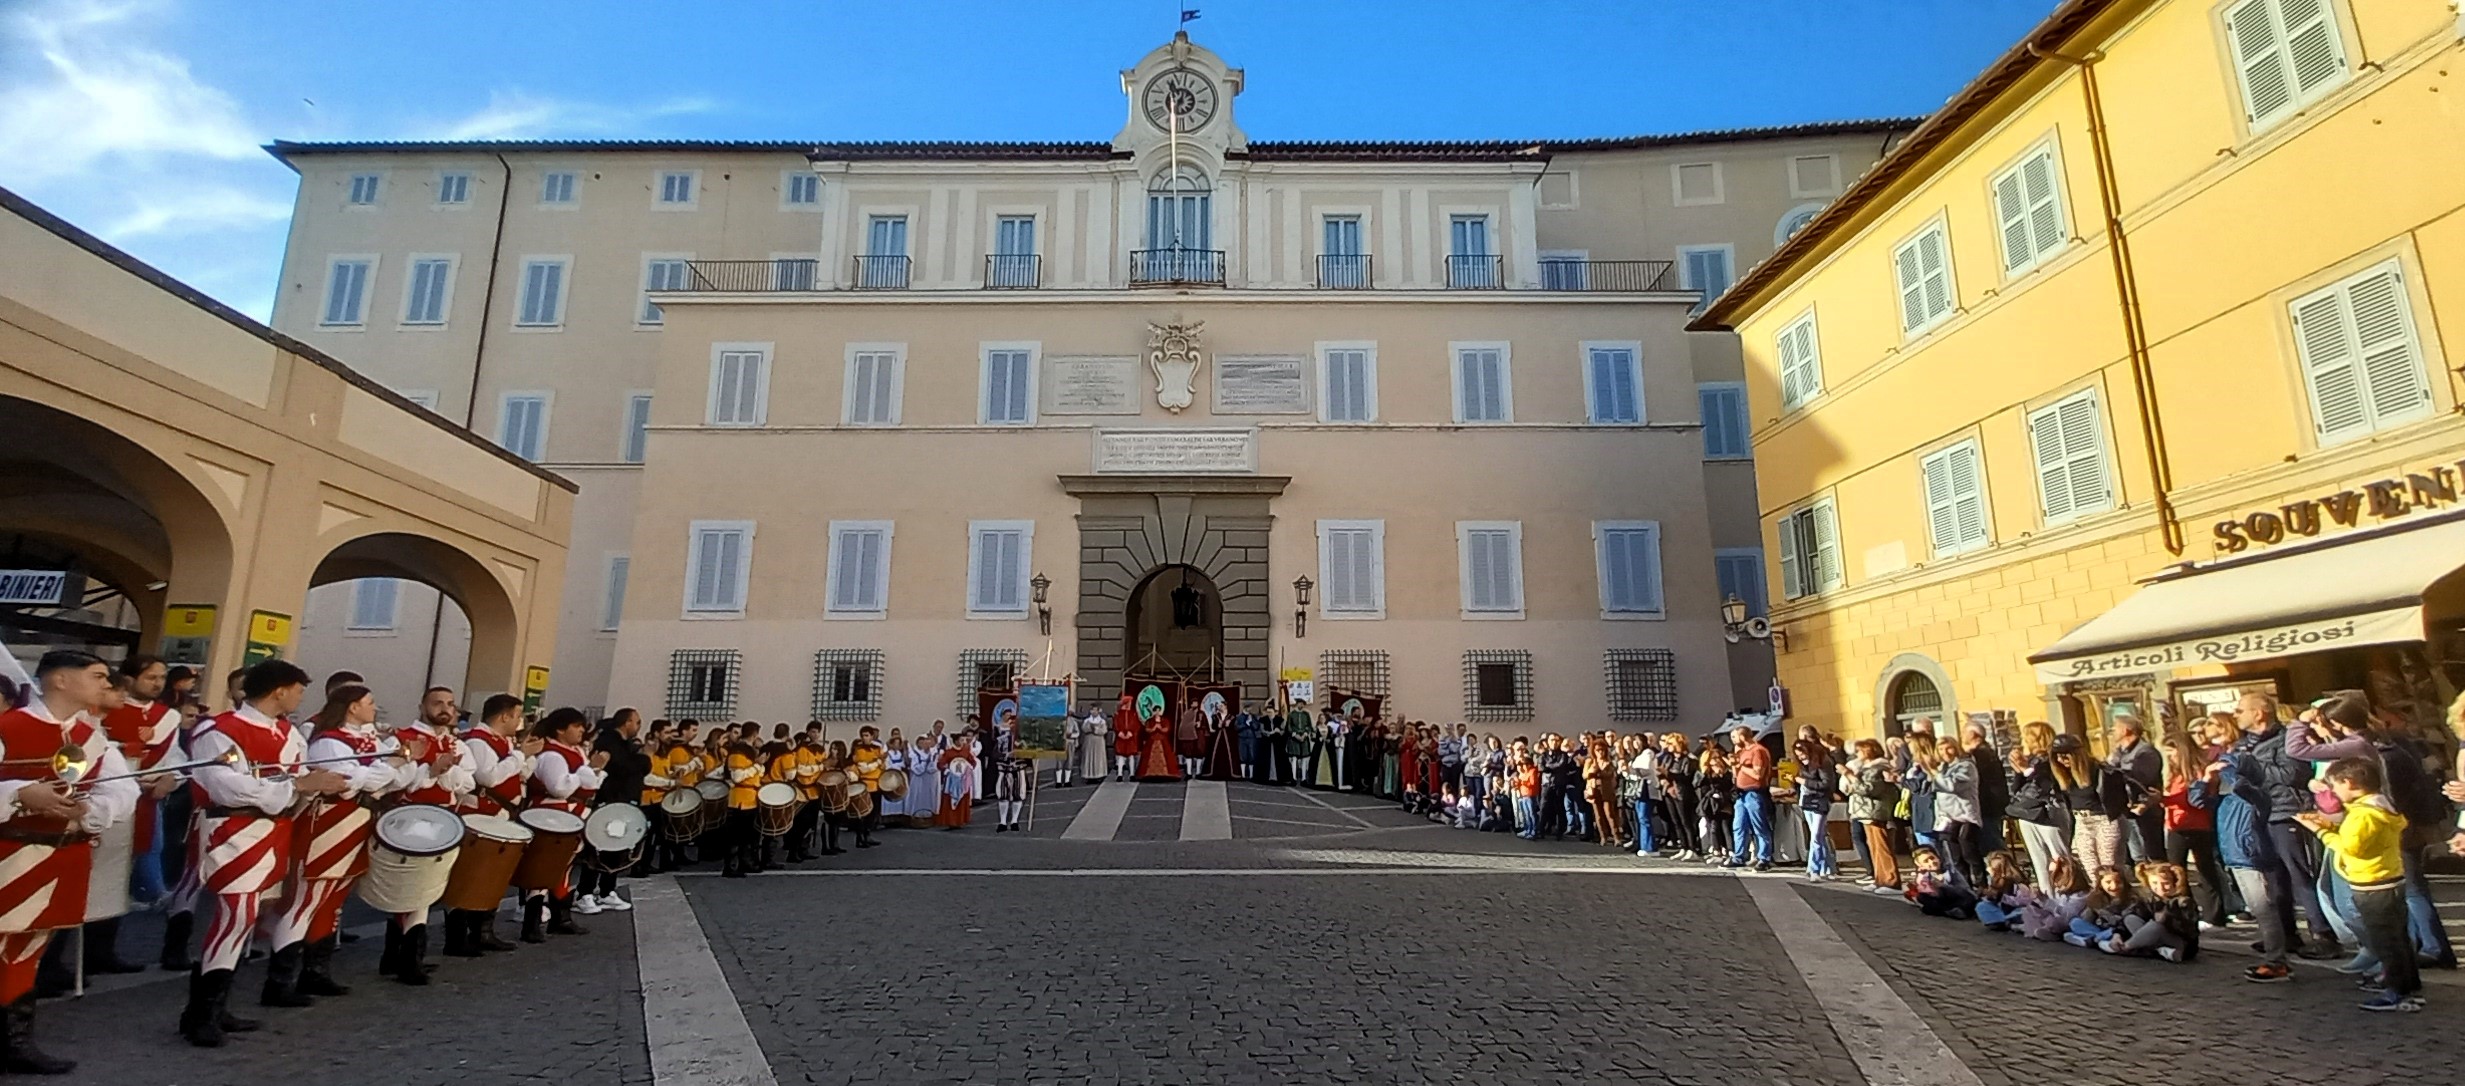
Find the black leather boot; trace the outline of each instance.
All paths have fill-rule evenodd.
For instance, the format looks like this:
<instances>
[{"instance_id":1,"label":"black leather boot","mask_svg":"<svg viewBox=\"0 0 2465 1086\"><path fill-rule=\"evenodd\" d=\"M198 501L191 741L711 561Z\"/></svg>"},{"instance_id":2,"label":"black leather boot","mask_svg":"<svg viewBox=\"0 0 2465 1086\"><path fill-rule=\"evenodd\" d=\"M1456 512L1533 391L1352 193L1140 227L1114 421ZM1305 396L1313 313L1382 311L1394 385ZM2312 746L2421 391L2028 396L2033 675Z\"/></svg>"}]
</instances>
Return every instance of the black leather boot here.
<instances>
[{"instance_id":1,"label":"black leather boot","mask_svg":"<svg viewBox=\"0 0 2465 1086\"><path fill-rule=\"evenodd\" d=\"M470 913L459 910L446 911L442 955L467 958L478 957L482 953L476 944L475 917Z\"/></svg>"},{"instance_id":2,"label":"black leather boot","mask_svg":"<svg viewBox=\"0 0 2465 1086\"><path fill-rule=\"evenodd\" d=\"M130 974L144 971L145 966L122 959L117 952L117 940L121 918L114 917L87 923L84 928L86 964L85 971L89 976Z\"/></svg>"},{"instance_id":3,"label":"black leather boot","mask_svg":"<svg viewBox=\"0 0 2465 1086\"><path fill-rule=\"evenodd\" d=\"M518 945L503 939L497 935L494 927L498 916L494 909L486 912L472 912L465 914L470 918L473 946L483 952L498 952L518 949Z\"/></svg>"},{"instance_id":4,"label":"black leather boot","mask_svg":"<svg viewBox=\"0 0 2465 1086\"><path fill-rule=\"evenodd\" d=\"M304 943L294 942L273 952L269 959L266 976L259 1003L265 1007L292 1008L312 1006L314 999L300 993L298 987L303 968Z\"/></svg>"},{"instance_id":5,"label":"black leather boot","mask_svg":"<svg viewBox=\"0 0 2465 1086\"><path fill-rule=\"evenodd\" d=\"M533 897L523 900L523 927L519 937L522 942L536 944L545 942L546 921L548 906L545 897Z\"/></svg>"},{"instance_id":6,"label":"black leather boot","mask_svg":"<svg viewBox=\"0 0 2465 1086\"><path fill-rule=\"evenodd\" d=\"M425 923L413 926L403 934L395 979L406 985L423 986L431 983L426 957L428 942L428 929Z\"/></svg>"},{"instance_id":7,"label":"black leather boot","mask_svg":"<svg viewBox=\"0 0 2465 1086\"><path fill-rule=\"evenodd\" d=\"M181 1034L196 1047L216 1048L223 1046L228 1038L220 1022L224 1014L223 1001L228 992L232 976L231 970L202 971L192 969L187 1003L183 1011L179 1026Z\"/></svg>"},{"instance_id":8,"label":"black leather boot","mask_svg":"<svg viewBox=\"0 0 2465 1086\"><path fill-rule=\"evenodd\" d=\"M546 929L548 933L559 935L578 935L587 934L587 930L572 921L572 898L551 896L548 900L548 907L550 918Z\"/></svg>"},{"instance_id":9,"label":"black leather boot","mask_svg":"<svg viewBox=\"0 0 2465 1086\"><path fill-rule=\"evenodd\" d=\"M338 932L310 942L304 948L298 991L307 996L343 996L349 994L350 988L334 980L331 971L332 959L339 946Z\"/></svg>"},{"instance_id":10,"label":"black leather boot","mask_svg":"<svg viewBox=\"0 0 2465 1086\"><path fill-rule=\"evenodd\" d=\"M55 1075L67 1074L75 1069L76 1061L49 1056L37 1047L32 1036L36 999L29 994L0 1010L0 1073L14 1074Z\"/></svg>"},{"instance_id":11,"label":"black leather boot","mask_svg":"<svg viewBox=\"0 0 2465 1086\"><path fill-rule=\"evenodd\" d=\"M392 977L398 973L402 959L403 937L396 921L390 918L385 922L384 943L377 971L380 977Z\"/></svg>"},{"instance_id":12,"label":"black leather boot","mask_svg":"<svg viewBox=\"0 0 2465 1086\"><path fill-rule=\"evenodd\" d=\"M53 999L66 996L74 990L76 983L75 971L68 964L73 949L69 944L75 940L67 938L52 938L40 957L36 971L36 979L32 994L39 999Z\"/></svg>"},{"instance_id":13,"label":"black leather boot","mask_svg":"<svg viewBox=\"0 0 2465 1086\"><path fill-rule=\"evenodd\" d=\"M188 944L193 932L194 914L189 912L172 913L167 917L163 942L158 964L164 971L188 971L196 967L188 949Z\"/></svg>"}]
</instances>

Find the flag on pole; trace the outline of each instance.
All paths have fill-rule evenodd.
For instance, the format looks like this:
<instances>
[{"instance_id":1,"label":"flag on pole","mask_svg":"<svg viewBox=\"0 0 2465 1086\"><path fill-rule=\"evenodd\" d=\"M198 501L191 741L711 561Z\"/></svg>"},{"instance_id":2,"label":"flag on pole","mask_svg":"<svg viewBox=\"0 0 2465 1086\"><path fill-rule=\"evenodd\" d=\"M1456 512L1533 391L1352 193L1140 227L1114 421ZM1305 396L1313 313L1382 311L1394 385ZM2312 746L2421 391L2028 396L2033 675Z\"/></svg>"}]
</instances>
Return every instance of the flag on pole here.
<instances>
[{"instance_id":1,"label":"flag on pole","mask_svg":"<svg viewBox=\"0 0 2465 1086\"><path fill-rule=\"evenodd\" d=\"M1185 25L1200 18L1200 10L1195 8L1185 8L1180 11L1179 23Z\"/></svg>"}]
</instances>

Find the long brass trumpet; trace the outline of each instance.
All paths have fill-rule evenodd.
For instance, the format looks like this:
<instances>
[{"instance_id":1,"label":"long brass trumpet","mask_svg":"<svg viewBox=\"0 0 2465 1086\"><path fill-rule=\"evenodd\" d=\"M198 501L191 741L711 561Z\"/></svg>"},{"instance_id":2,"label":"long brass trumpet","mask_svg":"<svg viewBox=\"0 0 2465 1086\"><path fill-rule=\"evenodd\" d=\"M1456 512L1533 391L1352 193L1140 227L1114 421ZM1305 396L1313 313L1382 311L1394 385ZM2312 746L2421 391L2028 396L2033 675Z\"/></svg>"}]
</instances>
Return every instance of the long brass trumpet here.
<instances>
[{"instance_id":1,"label":"long brass trumpet","mask_svg":"<svg viewBox=\"0 0 2465 1086\"><path fill-rule=\"evenodd\" d=\"M63 783L71 785L90 785L176 773L213 765L231 765L240 760L238 750L231 750L218 757L184 763L154 767L111 776L88 778L91 762L85 750L79 746L67 744L47 759L25 759L11 760L14 764L47 763L55 776Z\"/></svg>"}]
</instances>

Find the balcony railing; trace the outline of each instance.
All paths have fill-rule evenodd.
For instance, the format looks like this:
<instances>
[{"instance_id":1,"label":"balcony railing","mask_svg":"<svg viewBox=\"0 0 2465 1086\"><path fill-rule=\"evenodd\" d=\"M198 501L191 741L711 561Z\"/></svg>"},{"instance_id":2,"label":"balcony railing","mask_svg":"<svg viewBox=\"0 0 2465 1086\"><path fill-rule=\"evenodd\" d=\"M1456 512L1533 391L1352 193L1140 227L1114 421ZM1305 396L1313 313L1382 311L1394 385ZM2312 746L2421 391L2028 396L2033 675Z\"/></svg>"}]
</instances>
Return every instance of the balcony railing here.
<instances>
[{"instance_id":1,"label":"balcony railing","mask_svg":"<svg viewBox=\"0 0 2465 1086\"><path fill-rule=\"evenodd\" d=\"M1130 284L1134 286L1157 285L1225 285L1225 253L1219 250L1173 248L1131 250Z\"/></svg>"},{"instance_id":2,"label":"balcony railing","mask_svg":"<svg viewBox=\"0 0 2465 1086\"><path fill-rule=\"evenodd\" d=\"M1502 289L1505 283L1502 258L1488 255L1451 255L1446 258L1446 286L1451 289Z\"/></svg>"},{"instance_id":3,"label":"balcony railing","mask_svg":"<svg viewBox=\"0 0 2465 1086\"><path fill-rule=\"evenodd\" d=\"M1034 289L1040 287L1041 256L1033 254L994 254L987 257L984 284L987 289Z\"/></svg>"},{"instance_id":4,"label":"balcony railing","mask_svg":"<svg viewBox=\"0 0 2465 1086\"><path fill-rule=\"evenodd\" d=\"M1320 289L1351 290L1369 289L1373 280L1372 256L1366 254L1325 254L1318 257L1317 285Z\"/></svg>"},{"instance_id":5,"label":"balcony railing","mask_svg":"<svg viewBox=\"0 0 2465 1086\"><path fill-rule=\"evenodd\" d=\"M769 260L697 260L687 262L686 280L675 289L693 292L805 292L817 290L818 260L784 258Z\"/></svg>"},{"instance_id":6,"label":"balcony railing","mask_svg":"<svg viewBox=\"0 0 2465 1086\"><path fill-rule=\"evenodd\" d=\"M878 255L866 254L853 257L854 273L851 287L861 290L904 290L910 288L912 259L905 255Z\"/></svg>"},{"instance_id":7,"label":"balcony railing","mask_svg":"<svg viewBox=\"0 0 2465 1086\"><path fill-rule=\"evenodd\" d=\"M1541 289L1552 291L1597 292L1644 292L1674 289L1672 261L1641 260L1595 261L1591 260L1543 258L1539 263Z\"/></svg>"}]
</instances>

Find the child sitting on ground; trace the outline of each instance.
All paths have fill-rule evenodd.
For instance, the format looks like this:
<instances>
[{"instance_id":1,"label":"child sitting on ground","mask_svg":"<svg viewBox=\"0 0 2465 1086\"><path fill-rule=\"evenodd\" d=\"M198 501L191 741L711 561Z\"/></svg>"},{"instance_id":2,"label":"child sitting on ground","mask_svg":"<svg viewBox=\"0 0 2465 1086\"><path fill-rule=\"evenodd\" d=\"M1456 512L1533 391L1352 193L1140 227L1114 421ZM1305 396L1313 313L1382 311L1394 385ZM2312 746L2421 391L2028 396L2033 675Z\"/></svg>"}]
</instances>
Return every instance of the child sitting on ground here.
<instances>
[{"instance_id":1,"label":"child sitting on ground","mask_svg":"<svg viewBox=\"0 0 2465 1086\"><path fill-rule=\"evenodd\" d=\"M2011 931L2027 896L2022 892L2028 885L2023 878L2015 856L2009 850L1999 850L1987 855L1985 862L1987 883L1981 890L1976 909L1977 918L1989 931Z\"/></svg>"},{"instance_id":2,"label":"child sitting on ground","mask_svg":"<svg viewBox=\"0 0 2465 1086\"><path fill-rule=\"evenodd\" d=\"M1449 803L1453 827L1463 829L1478 829L1480 824L1480 816L1479 807L1469 792L1451 796Z\"/></svg>"},{"instance_id":3,"label":"child sitting on ground","mask_svg":"<svg viewBox=\"0 0 2465 1086\"><path fill-rule=\"evenodd\" d=\"M2084 902L2081 914L2071 921L2064 941L2074 946L2086 948L2101 941L2121 929L2123 917L2137 899L2120 869L2109 865L2097 869L2091 891Z\"/></svg>"},{"instance_id":4,"label":"child sitting on ground","mask_svg":"<svg viewBox=\"0 0 2465 1086\"><path fill-rule=\"evenodd\" d=\"M2071 922L2080 916L2085 906L2087 886L2077 862L2069 855L2058 855L2049 860L2047 871L2052 893L2040 893L2025 887L2017 930L2032 940L2051 942L2060 940L2069 933Z\"/></svg>"},{"instance_id":5,"label":"child sitting on ground","mask_svg":"<svg viewBox=\"0 0 2465 1086\"><path fill-rule=\"evenodd\" d=\"M2187 962L2198 955L2199 911L2189 895L2187 873L2177 864L2151 861L2138 867L2146 894L2122 915L2122 930L2111 934L2098 945L2107 953L2137 956L2155 956L2171 962Z\"/></svg>"},{"instance_id":6,"label":"child sitting on ground","mask_svg":"<svg viewBox=\"0 0 2465 1086\"><path fill-rule=\"evenodd\" d=\"M1945 870L1939 855L1932 849L1920 849L1913 856L1915 874L1907 891L1908 899L1916 904L1925 915L1969 919L1978 905L1978 896L1958 870Z\"/></svg>"}]
</instances>

